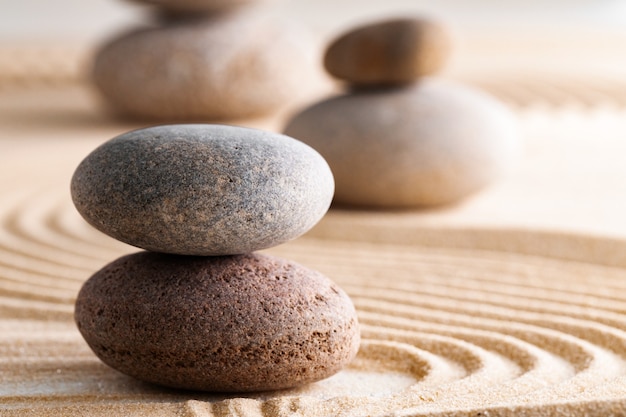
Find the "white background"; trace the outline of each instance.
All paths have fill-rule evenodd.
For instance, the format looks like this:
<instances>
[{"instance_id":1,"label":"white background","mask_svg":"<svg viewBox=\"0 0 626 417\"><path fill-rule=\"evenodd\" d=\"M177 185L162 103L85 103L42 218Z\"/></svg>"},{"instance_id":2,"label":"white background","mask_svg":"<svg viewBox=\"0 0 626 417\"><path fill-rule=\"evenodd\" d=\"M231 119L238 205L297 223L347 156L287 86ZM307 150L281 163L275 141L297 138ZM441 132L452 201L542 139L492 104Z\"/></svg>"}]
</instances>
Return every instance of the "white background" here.
<instances>
[{"instance_id":1,"label":"white background","mask_svg":"<svg viewBox=\"0 0 626 417\"><path fill-rule=\"evenodd\" d=\"M603 30L626 30L626 0L277 0L271 5L277 11L300 20L317 32L327 33L358 21L391 15L411 13L425 13L446 19L458 27L496 30L533 29L555 28L561 30L576 30L581 27ZM142 19L145 11L142 7L120 0L0 0L0 42L40 40L56 41L61 40L89 42Z\"/></svg>"}]
</instances>

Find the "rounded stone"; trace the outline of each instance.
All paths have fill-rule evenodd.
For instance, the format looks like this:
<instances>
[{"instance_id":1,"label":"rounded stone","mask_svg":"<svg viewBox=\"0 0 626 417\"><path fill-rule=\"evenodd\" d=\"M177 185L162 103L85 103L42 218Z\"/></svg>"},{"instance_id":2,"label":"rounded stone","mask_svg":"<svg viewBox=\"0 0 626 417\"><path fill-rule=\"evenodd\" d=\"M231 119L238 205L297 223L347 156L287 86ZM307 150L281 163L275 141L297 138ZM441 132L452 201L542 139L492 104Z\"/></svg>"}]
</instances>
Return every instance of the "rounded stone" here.
<instances>
[{"instance_id":1,"label":"rounded stone","mask_svg":"<svg viewBox=\"0 0 626 417\"><path fill-rule=\"evenodd\" d=\"M103 144L90 153L77 167L71 181L72 199L79 213L94 227L118 240L152 251L190 255L225 255L245 253L274 246L302 235L320 220L327 211L333 196L334 186L333 176L325 160L314 150L301 142L280 134L239 127L212 125L167 125L137 130L123 134Z\"/></svg>"},{"instance_id":2,"label":"rounded stone","mask_svg":"<svg viewBox=\"0 0 626 417\"><path fill-rule=\"evenodd\" d=\"M92 69L92 78L95 86L112 111L123 117L149 120L172 121L202 121L231 120L268 115L307 99L322 83L322 71L317 64L318 56L317 44L302 29L289 22L260 13L238 12L224 12L200 18L175 20L163 25L139 29L124 34L110 41L98 50Z\"/></svg>"},{"instance_id":3,"label":"rounded stone","mask_svg":"<svg viewBox=\"0 0 626 417\"><path fill-rule=\"evenodd\" d=\"M392 208L433 206L454 203L478 191L507 171L514 163L520 153L520 139L515 118L509 110L497 100L479 91L459 85L425 78L422 82L408 88L366 90L329 99L304 110L290 121L285 130L287 134L305 142L320 152L327 160L333 172L336 184L335 202L350 205Z\"/></svg>"},{"instance_id":4,"label":"rounded stone","mask_svg":"<svg viewBox=\"0 0 626 417\"><path fill-rule=\"evenodd\" d=\"M226 10L246 6L250 6L266 2L268 0L131 0L136 3L142 3L148 5L157 7L163 10L178 13L205 13Z\"/></svg>"},{"instance_id":5,"label":"rounded stone","mask_svg":"<svg viewBox=\"0 0 626 417\"><path fill-rule=\"evenodd\" d=\"M324 60L325 67L331 75L356 85L382 85L410 83L422 76L434 73L442 69L446 62L451 50L451 38L444 26L435 21L422 18L400 18L360 26L340 36L327 49Z\"/></svg>"},{"instance_id":6,"label":"rounded stone","mask_svg":"<svg viewBox=\"0 0 626 417\"><path fill-rule=\"evenodd\" d=\"M221 257L192 257L143 252L121 257L94 274L83 286L76 301L75 318L79 330L90 347L102 361L121 372L141 380L171 387L205 391L236 392L274 390L298 386L328 377L342 369L356 354L360 341L357 317L350 298L333 282L321 274L295 263L261 254L251 254Z\"/></svg>"}]
</instances>

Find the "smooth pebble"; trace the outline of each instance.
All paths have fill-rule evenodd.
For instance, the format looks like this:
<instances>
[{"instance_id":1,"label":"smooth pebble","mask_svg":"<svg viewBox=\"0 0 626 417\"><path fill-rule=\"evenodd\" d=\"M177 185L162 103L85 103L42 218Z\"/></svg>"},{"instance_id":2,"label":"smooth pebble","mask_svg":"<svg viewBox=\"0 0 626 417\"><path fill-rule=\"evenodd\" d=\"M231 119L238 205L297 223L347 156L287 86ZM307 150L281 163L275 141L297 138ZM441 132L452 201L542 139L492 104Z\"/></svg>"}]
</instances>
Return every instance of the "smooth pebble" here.
<instances>
[{"instance_id":1,"label":"smooth pebble","mask_svg":"<svg viewBox=\"0 0 626 417\"><path fill-rule=\"evenodd\" d=\"M160 26L138 29L117 37L100 48L93 63L92 76L95 87L111 110L122 117L170 122L232 120L270 115L308 99L323 83L322 72L318 64L318 46L304 30L292 23L260 13L238 11L218 14L202 18L177 20Z\"/></svg>"},{"instance_id":2,"label":"smooth pebble","mask_svg":"<svg viewBox=\"0 0 626 417\"><path fill-rule=\"evenodd\" d=\"M480 190L511 168L519 156L521 143L516 121L511 112L501 103L485 93L460 85L432 79L425 79L421 82L408 88L383 89L358 92L332 98L309 107L294 117L286 127L285 133L309 144L324 156L334 173L336 185L335 201L342 204L383 208L404 208L433 206L454 203Z\"/></svg>"},{"instance_id":3,"label":"smooth pebble","mask_svg":"<svg viewBox=\"0 0 626 417\"><path fill-rule=\"evenodd\" d=\"M360 340L357 317L352 302L342 290L323 275L293 262L259 254L218 257L192 257L143 252L120 258L94 274L83 286L76 301L75 318L78 328L91 348L102 361L121 372L141 380L171 387L207 391L234 392L277 390L301 385L328 377L342 369L356 355Z\"/></svg>"},{"instance_id":4,"label":"smooth pebble","mask_svg":"<svg viewBox=\"0 0 626 417\"><path fill-rule=\"evenodd\" d=\"M327 49L324 60L325 67L330 74L357 86L370 85L389 85L410 83L422 76L435 73L444 67L451 50L451 38L444 26L436 21L423 18L400 18L365 25L351 30L337 38Z\"/></svg>"},{"instance_id":5,"label":"smooth pebble","mask_svg":"<svg viewBox=\"0 0 626 417\"><path fill-rule=\"evenodd\" d=\"M239 127L200 124L196 125L168 125L142 129L123 134L101 145L88 155L76 169L71 182L72 199L79 213L93 226L116 239L147 250L186 255L225 255L245 253L274 246L302 235L321 219L329 207L334 191L333 176L325 160L314 150L301 142L280 134Z\"/></svg>"}]
</instances>

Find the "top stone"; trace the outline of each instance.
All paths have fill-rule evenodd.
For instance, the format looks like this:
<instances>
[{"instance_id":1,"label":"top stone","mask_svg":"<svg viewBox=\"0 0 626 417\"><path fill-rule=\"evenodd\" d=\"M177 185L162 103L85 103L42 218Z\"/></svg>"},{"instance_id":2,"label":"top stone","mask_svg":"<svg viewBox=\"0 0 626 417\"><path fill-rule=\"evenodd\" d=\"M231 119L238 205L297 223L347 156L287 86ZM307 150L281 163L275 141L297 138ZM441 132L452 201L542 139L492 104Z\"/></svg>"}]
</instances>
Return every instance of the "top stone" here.
<instances>
[{"instance_id":1,"label":"top stone","mask_svg":"<svg viewBox=\"0 0 626 417\"><path fill-rule=\"evenodd\" d=\"M327 71L334 76L357 86L398 85L412 82L422 76L437 72L444 66L451 48L451 40L445 28L437 22L420 18L402 18L365 25L350 31L337 38L327 49L324 62Z\"/></svg>"},{"instance_id":2,"label":"top stone","mask_svg":"<svg viewBox=\"0 0 626 417\"><path fill-rule=\"evenodd\" d=\"M214 125L170 125L137 130L119 136L103 144L87 156L76 169L71 182L72 199L78 211L92 225L101 231L123 242L155 252L202 256L242 254L274 246L300 236L316 224L328 210L334 191L334 180L326 161L308 145L286 136L254 129Z\"/></svg>"},{"instance_id":3,"label":"top stone","mask_svg":"<svg viewBox=\"0 0 626 417\"><path fill-rule=\"evenodd\" d=\"M268 0L129 0L137 3L141 3L158 7L163 11L177 14L182 13L189 13L206 12L206 13L231 9L246 5L250 5L264 2Z\"/></svg>"}]
</instances>

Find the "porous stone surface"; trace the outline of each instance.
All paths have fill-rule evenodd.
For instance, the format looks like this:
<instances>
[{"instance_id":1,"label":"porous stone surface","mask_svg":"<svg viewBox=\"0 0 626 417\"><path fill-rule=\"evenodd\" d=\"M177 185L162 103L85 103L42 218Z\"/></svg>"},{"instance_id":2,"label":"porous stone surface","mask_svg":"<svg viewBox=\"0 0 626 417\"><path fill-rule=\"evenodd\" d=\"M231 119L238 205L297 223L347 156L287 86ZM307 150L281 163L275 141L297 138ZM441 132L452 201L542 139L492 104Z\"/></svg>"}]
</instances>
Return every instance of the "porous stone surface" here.
<instances>
[{"instance_id":1,"label":"porous stone surface","mask_svg":"<svg viewBox=\"0 0 626 417\"><path fill-rule=\"evenodd\" d=\"M160 9L177 13L185 13L212 12L232 9L248 5L254 5L266 2L267 0L131 0L132 2L144 4L157 7Z\"/></svg>"},{"instance_id":2,"label":"porous stone surface","mask_svg":"<svg viewBox=\"0 0 626 417\"><path fill-rule=\"evenodd\" d=\"M83 286L76 301L75 320L85 340L100 359L115 369L141 380L171 387L207 391L236 392L274 390L297 386L325 378L339 371L356 355L360 340L356 313L348 296L330 280L321 274L295 263L261 254L251 254L221 257L192 257L142 252L120 258L94 274Z\"/></svg>"},{"instance_id":3,"label":"porous stone surface","mask_svg":"<svg viewBox=\"0 0 626 417\"><path fill-rule=\"evenodd\" d=\"M99 146L82 161L74 172L71 183L72 199L78 211L94 227L119 240L135 246L154 251L187 255L216 255L239 254L274 246L300 236L318 222L326 212L332 199L334 188L333 176L325 160L314 150L301 142L280 134L240 127L198 124L194 125L168 125L142 129L123 134Z\"/></svg>"},{"instance_id":4,"label":"porous stone surface","mask_svg":"<svg viewBox=\"0 0 626 417\"><path fill-rule=\"evenodd\" d=\"M439 22L423 18L399 18L369 24L355 28L340 36L330 44L325 54L324 63L327 70L332 75L355 85L388 85L410 83L422 76L435 73L444 67L450 52L452 42L446 28Z\"/></svg>"},{"instance_id":5,"label":"porous stone surface","mask_svg":"<svg viewBox=\"0 0 626 417\"><path fill-rule=\"evenodd\" d=\"M316 104L296 115L286 127L285 133L303 141L319 151L327 160L335 176L336 187L335 202L351 205L392 208L433 206L454 203L478 191L509 170L519 157L521 141L515 118L504 105L482 92L456 84L430 79L426 79L408 88L382 89L358 92L335 97Z\"/></svg>"},{"instance_id":6,"label":"porous stone surface","mask_svg":"<svg viewBox=\"0 0 626 417\"><path fill-rule=\"evenodd\" d=\"M112 39L98 50L92 69L92 78L95 86L112 111L123 117L158 121L202 121L231 120L269 115L311 96L322 83L322 72L318 64L318 45L302 28L288 21L259 12L233 11L214 14L200 18L175 20L159 25L137 29Z\"/></svg>"}]
</instances>

